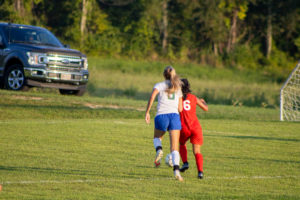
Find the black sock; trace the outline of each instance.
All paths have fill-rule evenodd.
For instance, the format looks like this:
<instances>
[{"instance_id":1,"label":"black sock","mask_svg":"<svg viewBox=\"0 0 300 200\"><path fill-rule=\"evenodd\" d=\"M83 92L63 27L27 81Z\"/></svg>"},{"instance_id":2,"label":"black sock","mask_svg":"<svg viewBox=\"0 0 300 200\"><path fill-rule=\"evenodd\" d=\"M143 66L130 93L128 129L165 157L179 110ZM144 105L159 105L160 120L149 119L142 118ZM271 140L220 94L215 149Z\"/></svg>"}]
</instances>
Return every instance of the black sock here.
<instances>
[{"instance_id":1,"label":"black sock","mask_svg":"<svg viewBox=\"0 0 300 200\"><path fill-rule=\"evenodd\" d=\"M174 165L173 170L173 171L178 170L179 170L179 166L178 165Z\"/></svg>"},{"instance_id":2,"label":"black sock","mask_svg":"<svg viewBox=\"0 0 300 200\"><path fill-rule=\"evenodd\" d=\"M158 150L162 150L162 148L163 147L159 146L157 147L156 148L156 153Z\"/></svg>"}]
</instances>

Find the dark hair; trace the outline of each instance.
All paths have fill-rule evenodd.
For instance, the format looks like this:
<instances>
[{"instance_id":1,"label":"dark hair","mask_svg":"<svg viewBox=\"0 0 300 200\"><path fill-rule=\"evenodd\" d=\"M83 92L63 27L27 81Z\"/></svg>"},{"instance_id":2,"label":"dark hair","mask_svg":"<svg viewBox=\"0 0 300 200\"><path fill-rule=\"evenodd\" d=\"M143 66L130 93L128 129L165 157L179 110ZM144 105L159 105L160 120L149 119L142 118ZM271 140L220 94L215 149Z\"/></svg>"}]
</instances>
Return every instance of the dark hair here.
<instances>
[{"instance_id":1,"label":"dark hair","mask_svg":"<svg viewBox=\"0 0 300 200\"><path fill-rule=\"evenodd\" d=\"M190 93L191 93L190 86L190 85L187 79L181 79L182 85L181 89L182 89L183 97L184 101L187 97L187 94Z\"/></svg>"}]
</instances>

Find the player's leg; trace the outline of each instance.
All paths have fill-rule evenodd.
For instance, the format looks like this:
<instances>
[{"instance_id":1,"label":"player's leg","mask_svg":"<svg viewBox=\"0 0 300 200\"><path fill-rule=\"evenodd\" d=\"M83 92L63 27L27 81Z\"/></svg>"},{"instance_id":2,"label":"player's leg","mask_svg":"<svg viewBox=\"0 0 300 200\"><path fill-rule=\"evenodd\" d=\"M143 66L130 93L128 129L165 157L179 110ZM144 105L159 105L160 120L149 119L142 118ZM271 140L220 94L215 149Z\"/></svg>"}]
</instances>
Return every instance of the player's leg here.
<instances>
[{"instance_id":1,"label":"player's leg","mask_svg":"<svg viewBox=\"0 0 300 200\"><path fill-rule=\"evenodd\" d=\"M187 149L186 144L180 144L180 154L183 164L181 168L180 169L181 172L185 172L189 167L189 165L187 157Z\"/></svg>"},{"instance_id":2,"label":"player's leg","mask_svg":"<svg viewBox=\"0 0 300 200\"><path fill-rule=\"evenodd\" d=\"M155 122L154 137L153 141L154 147L156 151L155 162L154 160L155 167L159 167L161 162L161 158L163 157L162 142L161 143L164 134L165 134L166 131L169 123L168 117L166 115L162 114L155 117Z\"/></svg>"},{"instance_id":3,"label":"player's leg","mask_svg":"<svg viewBox=\"0 0 300 200\"><path fill-rule=\"evenodd\" d=\"M180 169L181 172L183 172L189 168L187 152L186 141L189 139L190 135L190 131L187 129L183 127L182 128L182 129L180 133L180 145L179 150L181 159L183 163L183 165Z\"/></svg>"},{"instance_id":4,"label":"player's leg","mask_svg":"<svg viewBox=\"0 0 300 200\"><path fill-rule=\"evenodd\" d=\"M193 144L193 151L195 158L198 171L198 178L202 179L204 175L203 174L203 157L201 153L201 145L197 144Z\"/></svg>"},{"instance_id":5,"label":"player's leg","mask_svg":"<svg viewBox=\"0 0 300 200\"><path fill-rule=\"evenodd\" d=\"M195 124L194 128L191 131L191 142L193 145L193 153L195 157L196 162L198 171L198 178L202 179L203 177L203 157L201 153L201 146L203 143L203 136L202 129L200 124Z\"/></svg>"},{"instance_id":6,"label":"player's leg","mask_svg":"<svg viewBox=\"0 0 300 200\"><path fill-rule=\"evenodd\" d=\"M170 142L171 147L172 157L173 166L174 174L175 178L179 180L179 181L183 181L183 179L180 174L179 167L180 160L179 149L178 145L179 143L180 130L171 130L170 133L170 138L171 144Z\"/></svg>"},{"instance_id":7,"label":"player's leg","mask_svg":"<svg viewBox=\"0 0 300 200\"><path fill-rule=\"evenodd\" d=\"M187 151L186 143L180 143L179 151L180 153L181 159L183 163L187 163L188 162Z\"/></svg>"},{"instance_id":8,"label":"player's leg","mask_svg":"<svg viewBox=\"0 0 300 200\"><path fill-rule=\"evenodd\" d=\"M169 115L170 123L168 128L170 135L169 133L170 139L170 143L172 155L173 168L174 172L175 178L179 180L179 181L183 181L183 179L180 174L179 167L180 160L179 149L179 142L181 126L181 123L179 114L171 114Z\"/></svg>"},{"instance_id":9,"label":"player's leg","mask_svg":"<svg viewBox=\"0 0 300 200\"><path fill-rule=\"evenodd\" d=\"M166 131L157 130L159 129L154 129L154 137L153 141L154 147L156 151L155 162L154 160L155 167L159 167L161 162L161 158L163 157L162 142L161 143L164 134L165 132Z\"/></svg>"}]
</instances>

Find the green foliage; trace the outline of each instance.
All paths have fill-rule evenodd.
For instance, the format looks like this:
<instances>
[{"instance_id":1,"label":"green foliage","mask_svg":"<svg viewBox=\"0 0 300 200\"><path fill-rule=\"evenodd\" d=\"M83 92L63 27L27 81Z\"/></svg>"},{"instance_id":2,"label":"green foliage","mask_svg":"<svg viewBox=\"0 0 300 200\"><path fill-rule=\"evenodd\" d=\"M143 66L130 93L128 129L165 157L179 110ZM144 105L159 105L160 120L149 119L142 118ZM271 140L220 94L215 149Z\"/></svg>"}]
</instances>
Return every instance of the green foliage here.
<instances>
[{"instance_id":1,"label":"green foliage","mask_svg":"<svg viewBox=\"0 0 300 200\"><path fill-rule=\"evenodd\" d=\"M1 21L11 22L12 23L27 24L31 24L32 22L33 15L31 12L31 0L23 0L21 2L20 0L21 4L20 10L16 10L16 6L13 4L17 3L13 0L7 0L0 2L0 17Z\"/></svg>"},{"instance_id":2,"label":"green foliage","mask_svg":"<svg viewBox=\"0 0 300 200\"><path fill-rule=\"evenodd\" d=\"M224 12L226 17L224 19L226 25L228 29L230 28L231 24L231 19L234 12L235 11L237 11L237 15L240 20L241 20L245 19L248 8L249 1L237 0L220 0L220 2L218 6Z\"/></svg>"},{"instance_id":3,"label":"green foliage","mask_svg":"<svg viewBox=\"0 0 300 200\"><path fill-rule=\"evenodd\" d=\"M276 81L279 82L283 82L291 72L294 67L296 66L296 62L292 59L284 52L279 50L275 47L272 52L271 57L271 59L270 59L266 62L267 64L265 68L266 73Z\"/></svg>"},{"instance_id":4,"label":"green foliage","mask_svg":"<svg viewBox=\"0 0 300 200\"><path fill-rule=\"evenodd\" d=\"M100 34L100 35L104 33L106 31L110 29L111 29L111 25L107 18L109 16L101 10L97 4L97 2L95 1L87 1L89 2L88 12L89 10L87 17L87 28L89 33L93 35L96 34L96 35Z\"/></svg>"},{"instance_id":5,"label":"green foliage","mask_svg":"<svg viewBox=\"0 0 300 200\"><path fill-rule=\"evenodd\" d=\"M16 22L18 21L16 13L15 14L14 10L13 6L12 6L10 1L3 1L5 2L1 2L0 7L0 17L1 21L6 21L11 22L15 21Z\"/></svg>"},{"instance_id":6,"label":"green foliage","mask_svg":"<svg viewBox=\"0 0 300 200\"><path fill-rule=\"evenodd\" d=\"M262 70L275 81L283 81L287 76L289 71L297 60L300 54L299 36L300 30L300 15L298 11L300 6L298 1L290 0L280 3L274 0L265 1L259 0L242 1L238 0L218 0L214 1L208 0L199 1L189 0L180 0L168 1L166 18L167 22L167 51L162 53L163 26L162 0L144 0L126 1L126 3L106 1L87 0L87 11L85 31L81 34L82 6L82 0L49 1L45 0L2 0L0 6L0 17L2 21L43 26L51 30L63 43L70 44L72 48L79 49L87 54L97 56L122 57L161 61L169 60L173 62L194 62L219 68L226 67L242 70ZM269 18L271 22L271 32L273 43L271 58L266 59L266 31ZM236 22L235 27L232 22Z\"/></svg>"},{"instance_id":7,"label":"green foliage","mask_svg":"<svg viewBox=\"0 0 300 200\"><path fill-rule=\"evenodd\" d=\"M260 46L258 45L254 46L250 46L240 45L235 47L233 51L225 57L225 61L228 67L233 67L239 69L248 69L257 71L262 70L262 65L258 64L261 59L264 59L264 56L260 50Z\"/></svg>"},{"instance_id":8,"label":"green foliage","mask_svg":"<svg viewBox=\"0 0 300 200\"><path fill-rule=\"evenodd\" d=\"M125 28L125 33L129 35L130 33L130 42L123 50L130 55L133 56L141 57L149 55L149 54L153 49L153 41L154 33L152 28L152 24L148 22L151 20L148 16L143 16L138 22L134 23L129 26Z\"/></svg>"}]
</instances>

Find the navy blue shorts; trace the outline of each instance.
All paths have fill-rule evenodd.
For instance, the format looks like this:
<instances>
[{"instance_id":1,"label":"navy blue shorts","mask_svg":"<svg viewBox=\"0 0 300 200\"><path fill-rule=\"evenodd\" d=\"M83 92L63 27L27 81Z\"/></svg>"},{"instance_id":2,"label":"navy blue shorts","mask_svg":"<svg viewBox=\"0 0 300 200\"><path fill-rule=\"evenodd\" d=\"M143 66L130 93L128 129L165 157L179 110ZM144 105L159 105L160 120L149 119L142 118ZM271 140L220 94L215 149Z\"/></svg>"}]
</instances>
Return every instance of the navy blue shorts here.
<instances>
[{"instance_id":1,"label":"navy blue shorts","mask_svg":"<svg viewBox=\"0 0 300 200\"><path fill-rule=\"evenodd\" d=\"M155 118L155 128L162 131L179 130L181 130L181 123L179 114L175 113L168 113L170 114L165 114L157 115Z\"/></svg>"}]
</instances>

